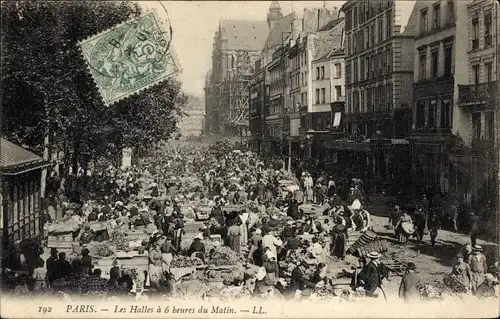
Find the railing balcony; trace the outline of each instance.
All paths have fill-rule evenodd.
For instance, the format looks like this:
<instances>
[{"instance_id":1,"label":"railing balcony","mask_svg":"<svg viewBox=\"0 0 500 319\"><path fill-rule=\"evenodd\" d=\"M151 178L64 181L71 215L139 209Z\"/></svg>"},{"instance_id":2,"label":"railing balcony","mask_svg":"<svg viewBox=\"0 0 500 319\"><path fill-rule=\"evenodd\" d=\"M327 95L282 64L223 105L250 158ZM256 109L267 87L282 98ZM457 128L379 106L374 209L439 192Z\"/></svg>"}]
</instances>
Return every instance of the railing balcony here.
<instances>
[{"instance_id":1,"label":"railing balcony","mask_svg":"<svg viewBox=\"0 0 500 319\"><path fill-rule=\"evenodd\" d=\"M459 103L462 103L478 101L493 98L494 93L497 88L497 82L487 82L489 83L484 83L469 85L458 85L459 93Z\"/></svg>"}]
</instances>

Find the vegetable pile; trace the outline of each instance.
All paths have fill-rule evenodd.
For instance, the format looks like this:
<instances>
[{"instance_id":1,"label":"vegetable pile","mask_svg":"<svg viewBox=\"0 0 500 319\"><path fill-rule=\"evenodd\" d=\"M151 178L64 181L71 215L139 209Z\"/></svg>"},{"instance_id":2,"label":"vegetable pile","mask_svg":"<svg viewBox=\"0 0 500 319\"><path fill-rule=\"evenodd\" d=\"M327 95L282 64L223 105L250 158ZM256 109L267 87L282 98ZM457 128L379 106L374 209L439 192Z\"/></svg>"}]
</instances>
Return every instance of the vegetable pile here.
<instances>
[{"instance_id":1,"label":"vegetable pile","mask_svg":"<svg viewBox=\"0 0 500 319\"><path fill-rule=\"evenodd\" d=\"M116 231L112 233L111 237L110 244L115 246L117 250L124 251L130 251L129 242L124 232L120 231Z\"/></svg>"},{"instance_id":2,"label":"vegetable pile","mask_svg":"<svg viewBox=\"0 0 500 319\"><path fill-rule=\"evenodd\" d=\"M220 246L215 248L213 254L211 255L211 259L208 263L209 265L218 266L236 265L240 260L237 254L228 247L224 246Z\"/></svg>"},{"instance_id":3,"label":"vegetable pile","mask_svg":"<svg viewBox=\"0 0 500 319\"><path fill-rule=\"evenodd\" d=\"M87 247L89 250L91 256L98 258L108 257L113 256L115 252L113 248L109 243L103 242L91 242Z\"/></svg>"},{"instance_id":4,"label":"vegetable pile","mask_svg":"<svg viewBox=\"0 0 500 319\"><path fill-rule=\"evenodd\" d=\"M180 256L176 256L172 261L170 265L173 269L174 268L193 267L203 265L203 264L202 260L196 257L192 258L190 257Z\"/></svg>"},{"instance_id":5,"label":"vegetable pile","mask_svg":"<svg viewBox=\"0 0 500 319\"><path fill-rule=\"evenodd\" d=\"M222 280L225 285L229 285L234 283L236 281L242 281L244 278L245 273L245 269L240 265L236 265L238 266L234 266L229 269L215 270L209 270L206 272L206 276L209 280L210 279Z\"/></svg>"},{"instance_id":6,"label":"vegetable pile","mask_svg":"<svg viewBox=\"0 0 500 319\"><path fill-rule=\"evenodd\" d=\"M443 287L439 287L438 283L434 282L435 283L429 283L419 284L418 283L417 288L420 294L421 298L426 299L437 299L441 298L442 293L443 289L439 289Z\"/></svg>"},{"instance_id":7,"label":"vegetable pile","mask_svg":"<svg viewBox=\"0 0 500 319\"><path fill-rule=\"evenodd\" d=\"M77 223L74 218L70 218L64 221L60 221L45 225L45 229L50 233L56 233L54 234L60 233L73 232L81 228L81 224Z\"/></svg>"},{"instance_id":8,"label":"vegetable pile","mask_svg":"<svg viewBox=\"0 0 500 319\"><path fill-rule=\"evenodd\" d=\"M464 285L463 283L462 283L452 275L448 274L443 277L443 282L447 289L454 293L467 293L467 289Z\"/></svg>"}]
</instances>

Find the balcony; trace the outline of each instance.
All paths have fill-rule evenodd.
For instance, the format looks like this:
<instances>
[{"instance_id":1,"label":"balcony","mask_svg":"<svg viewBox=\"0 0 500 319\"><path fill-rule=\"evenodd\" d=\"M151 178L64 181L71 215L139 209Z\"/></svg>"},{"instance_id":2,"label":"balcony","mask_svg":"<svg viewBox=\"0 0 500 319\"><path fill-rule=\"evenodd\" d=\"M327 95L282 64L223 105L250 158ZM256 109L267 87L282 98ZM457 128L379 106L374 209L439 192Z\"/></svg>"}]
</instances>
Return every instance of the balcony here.
<instances>
[{"instance_id":1,"label":"balcony","mask_svg":"<svg viewBox=\"0 0 500 319\"><path fill-rule=\"evenodd\" d=\"M492 99L494 95L497 88L497 82L491 82L487 83L483 83L470 85L458 85L459 93L458 99L460 104L474 102L478 102L486 100Z\"/></svg>"}]
</instances>

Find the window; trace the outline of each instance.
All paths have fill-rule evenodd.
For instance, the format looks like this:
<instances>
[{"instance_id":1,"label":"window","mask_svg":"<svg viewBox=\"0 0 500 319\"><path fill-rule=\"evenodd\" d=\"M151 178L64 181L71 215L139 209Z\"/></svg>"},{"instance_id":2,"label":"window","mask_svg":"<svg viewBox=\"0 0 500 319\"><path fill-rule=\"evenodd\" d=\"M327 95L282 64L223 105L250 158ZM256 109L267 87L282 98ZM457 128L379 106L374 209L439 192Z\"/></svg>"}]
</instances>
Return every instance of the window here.
<instances>
[{"instance_id":1,"label":"window","mask_svg":"<svg viewBox=\"0 0 500 319\"><path fill-rule=\"evenodd\" d=\"M360 58L360 80L365 80L365 71L364 73L365 67L365 60L364 58Z\"/></svg>"},{"instance_id":2,"label":"window","mask_svg":"<svg viewBox=\"0 0 500 319\"><path fill-rule=\"evenodd\" d=\"M365 42L365 48L369 48L370 46L369 42L370 38L370 28L368 24L365 28L366 33L365 31L364 35L365 34L364 38Z\"/></svg>"},{"instance_id":3,"label":"window","mask_svg":"<svg viewBox=\"0 0 500 319\"><path fill-rule=\"evenodd\" d=\"M378 42L381 42L383 39L383 19L381 16L378 20L378 31L377 29L378 37Z\"/></svg>"},{"instance_id":4,"label":"window","mask_svg":"<svg viewBox=\"0 0 500 319\"><path fill-rule=\"evenodd\" d=\"M316 89L316 104L319 104L320 102L320 89Z\"/></svg>"},{"instance_id":5,"label":"window","mask_svg":"<svg viewBox=\"0 0 500 319\"><path fill-rule=\"evenodd\" d=\"M436 119L437 105L437 101L438 100L434 99L432 101L431 99L429 106L428 123L428 127L432 128L436 127Z\"/></svg>"},{"instance_id":6,"label":"window","mask_svg":"<svg viewBox=\"0 0 500 319\"><path fill-rule=\"evenodd\" d=\"M474 112L476 113L472 113L472 121L473 133L472 131L473 136L472 138L477 140L481 139L481 114L478 112Z\"/></svg>"},{"instance_id":7,"label":"window","mask_svg":"<svg viewBox=\"0 0 500 319\"><path fill-rule=\"evenodd\" d=\"M321 66L321 79L324 79L325 77L325 67L323 66Z\"/></svg>"},{"instance_id":8,"label":"window","mask_svg":"<svg viewBox=\"0 0 500 319\"><path fill-rule=\"evenodd\" d=\"M431 74L432 78L436 78L438 75L438 60L439 54L438 50L436 50L431 52Z\"/></svg>"},{"instance_id":9,"label":"window","mask_svg":"<svg viewBox=\"0 0 500 319\"><path fill-rule=\"evenodd\" d=\"M452 48L451 46L447 46L444 50L444 73L445 77L450 77L452 74Z\"/></svg>"},{"instance_id":10,"label":"window","mask_svg":"<svg viewBox=\"0 0 500 319\"><path fill-rule=\"evenodd\" d=\"M494 139L494 113L490 111L484 113L485 119L485 130L484 128L485 139L488 140L493 141Z\"/></svg>"},{"instance_id":11,"label":"window","mask_svg":"<svg viewBox=\"0 0 500 319\"><path fill-rule=\"evenodd\" d=\"M451 120L450 122L451 115L450 117L451 109L451 98L446 98L441 101L440 120L440 127L443 128L451 128Z\"/></svg>"},{"instance_id":12,"label":"window","mask_svg":"<svg viewBox=\"0 0 500 319\"><path fill-rule=\"evenodd\" d=\"M335 63L335 77L337 78L341 78L341 72L342 68L341 67L341 63Z\"/></svg>"},{"instance_id":13,"label":"window","mask_svg":"<svg viewBox=\"0 0 500 319\"><path fill-rule=\"evenodd\" d=\"M368 88L367 91L367 96L366 100L367 106L367 112L372 112L373 110L372 92L373 90L372 88Z\"/></svg>"},{"instance_id":14,"label":"window","mask_svg":"<svg viewBox=\"0 0 500 319\"><path fill-rule=\"evenodd\" d=\"M493 82L492 81L492 62L487 62L489 63L485 63L485 67L486 79L487 83Z\"/></svg>"},{"instance_id":15,"label":"window","mask_svg":"<svg viewBox=\"0 0 500 319\"><path fill-rule=\"evenodd\" d=\"M386 59L387 57L385 52L381 52L381 73L384 74L386 70Z\"/></svg>"},{"instance_id":16,"label":"window","mask_svg":"<svg viewBox=\"0 0 500 319\"><path fill-rule=\"evenodd\" d=\"M369 79L369 69L370 59L369 57L365 57L365 61L364 66L366 68L361 71L364 73L364 77L365 79Z\"/></svg>"},{"instance_id":17,"label":"window","mask_svg":"<svg viewBox=\"0 0 500 319\"><path fill-rule=\"evenodd\" d=\"M355 60L353 64L353 82L357 82L358 80L358 64L356 60Z\"/></svg>"},{"instance_id":18,"label":"window","mask_svg":"<svg viewBox=\"0 0 500 319\"><path fill-rule=\"evenodd\" d=\"M391 110L392 108L392 88L390 83L389 82L386 86L386 96L387 110Z\"/></svg>"},{"instance_id":19,"label":"window","mask_svg":"<svg viewBox=\"0 0 500 319\"><path fill-rule=\"evenodd\" d=\"M392 11L388 11L386 17L387 24L386 27L386 39L388 39L392 37Z\"/></svg>"},{"instance_id":20,"label":"window","mask_svg":"<svg viewBox=\"0 0 500 319\"><path fill-rule=\"evenodd\" d=\"M350 55L352 53L351 46L351 37L349 36L345 37L347 38L347 55Z\"/></svg>"},{"instance_id":21,"label":"window","mask_svg":"<svg viewBox=\"0 0 500 319\"><path fill-rule=\"evenodd\" d=\"M361 88L360 95L360 109L363 114L365 111L365 91L362 89Z\"/></svg>"},{"instance_id":22,"label":"window","mask_svg":"<svg viewBox=\"0 0 500 319\"><path fill-rule=\"evenodd\" d=\"M335 86L336 98L337 100L341 98L342 96L342 87L340 85L336 85L338 86Z\"/></svg>"},{"instance_id":23,"label":"window","mask_svg":"<svg viewBox=\"0 0 500 319\"><path fill-rule=\"evenodd\" d=\"M392 71L392 53L391 48L390 46L386 48L386 52L387 58L386 57L387 67L387 73L391 73Z\"/></svg>"},{"instance_id":24,"label":"window","mask_svg":"<svg viewBox=\"0 0 500 319\"><path fill-rule=\"evenodd\" d=\"M472 27L473 31L472 38L472 49L477 49L479 46L479 28L478 19L476 18L472 20Z\"/></svg>"},{"instance_id":25,"label":"window","mask_svg":"<svg viewBox=\"0 0 500 319\"><path fill-rule=\"evenodd\" d=\"M487 12L489 13L485 13L484 18L484 45L486 46L490 46L492 43L492 35L491 31L492 25L492 18L491 12Z\"/></svg>"},{"instance_id":26,"label":"window","mask_svg":"<svg viewBox=\"0 0 500 319\"><path fill-rule=\"evenodd\" d=\"M455 18L454 8L454 4L453 0L448 0L447 5L447 19L448 19L447 23L450 24L454 22Z\"/></svg>"},{"instance_id":27,"label":"window","mask_svg":"<svg viewBox=\"0 0 500 319\"><path fill-rule=\"evenodd\" d=\"M433 6L433 29L436 29L440 27L440 4L437 4Z\"/></svg>"},{"instance_id":28,"label":"window","mask_svg":"<svg viewBox=\"0 0 500 319\"><path fill-rule=\"evenodd\" d=\"M326 92L325 88L321 88L321 103L324 103L322 104L326 103Z\"/></svg>"},{"instance_id":29,"label":"window","mask_svg":"<svg viewBox=\"0 0 500 319\"><path fill-rule=\"evenodd\" d=\"M371 38L370 42L371 44L369 45L374 45L375 43L375 33L376 35L375 26L375 22L372 22L371 27Z\"/></svg>"},{"instance_id":30,"label":"window","mask_svg":"<svg viewBox=\"0 0 500 319\"><path fill-rule=\"evenodd\" d=\"M422 101L417 101L416 112L416 122L415 124L416 128L423 128L425 125L425 109L426 105L425 101L421 100Z\"/></svg>"},{"instance_id":31,"label":"window","mask_svg":"<svg viewBox=\"0 0 500 319\"><path fill-rule=\"evenodd\" d=\"M318 67L316 67L316 78L317 80L320 79L320 68Z\"/></svg>"},{"instance_id":32,"label":"window","mask_svg":"<svg viewBox=\"0 0 500 319\"><path fill-rule=\"evenodd\" d=\"M346 17L345 21L346 31L347 31L351 30L352 20L351 11L349 11L351 10L347 11L345 17Z\"/></svg>"},{"instance_id":33,"label":"window","mask_svg":"<svg viewBox=\"0 0 500 319\"><path fill-rule=\"evenodd\" d=\"M346 84L348 84L352 83L351 77L352 73L351 64L350 62L346 62L346 66L345 71L346 72L345 76L345 80Z\"/></svg>"},{"instance_id":34,"label":"window","mask_svg":"<svg viewBox=\"0 0 500 319\"><path fill-rule=\"evenodd\" d=\"M353 10L353 27L356 27L358 23L358 14L357 7L354 7Z\"/></svg>"},{"instance_id":35,"label":"window","mask_svg":"<svg viewBox=\"0 0 500 319\"><path fill-rule=\"evenodd\" d=\"M426 33L428 30L428 22L427 9L423 10L422 10L420 14L420 33Z\"/></svg>"},{"instance_id":36,"label":"window","mask_svg":"<svg viewBox=\"0 0 500 319\"><path fill-rule=\"evenodd\" d=\"M474 65L473 68L473 84L477 85L478 83L479 85L479 65Z\"/></svg>"},{"instance_id":37,"label":"window","mask_svg":"<svg viewBox=\"0 0 500 319\"><path fill-rule=\"evenodd\" d=\"M426 54L425 52L421 52L419 56L419 80L425 80L426 78Z\"/></svg>"}]
</instances>

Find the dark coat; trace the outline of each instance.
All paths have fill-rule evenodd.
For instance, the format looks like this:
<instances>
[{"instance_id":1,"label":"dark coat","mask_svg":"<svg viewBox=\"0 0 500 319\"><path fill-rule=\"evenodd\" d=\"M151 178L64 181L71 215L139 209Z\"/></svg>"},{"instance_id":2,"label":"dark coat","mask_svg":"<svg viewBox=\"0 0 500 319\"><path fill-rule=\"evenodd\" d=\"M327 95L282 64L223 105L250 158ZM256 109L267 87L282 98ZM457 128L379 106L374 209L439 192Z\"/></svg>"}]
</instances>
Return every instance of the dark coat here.
<instances>
[{"instance_id":1,"label":"dark coat","mask_svg":"<svg viewBox=\"0 0 500 319\"><path fill-rule=\"evenodd\" d=\"M367 296L372 296L375 291L381 284L381 278L379 272L378 266L374 263L370 262L365 266L364 271L364 287Z\"/></svg>"},{"instance_id":2,"label":"dark coat","mask_svg":"<svg viewBox=\"0 0 500 319\"><path fill-rule=\"evenodd\" d=\"M420 300L420 295L417 286L418 282L419 284L420 279L418 275L412 272L407 272L403 277L399 289L399 297L404 299L405 302L409 302L416 301Z\"/></svg>"}]
</instances>

